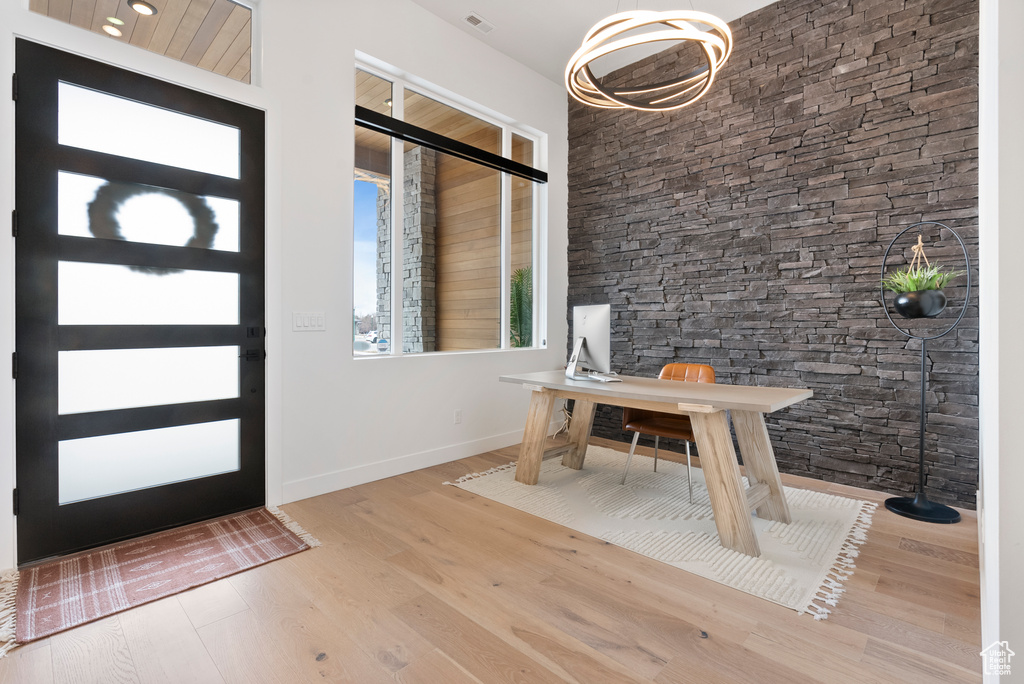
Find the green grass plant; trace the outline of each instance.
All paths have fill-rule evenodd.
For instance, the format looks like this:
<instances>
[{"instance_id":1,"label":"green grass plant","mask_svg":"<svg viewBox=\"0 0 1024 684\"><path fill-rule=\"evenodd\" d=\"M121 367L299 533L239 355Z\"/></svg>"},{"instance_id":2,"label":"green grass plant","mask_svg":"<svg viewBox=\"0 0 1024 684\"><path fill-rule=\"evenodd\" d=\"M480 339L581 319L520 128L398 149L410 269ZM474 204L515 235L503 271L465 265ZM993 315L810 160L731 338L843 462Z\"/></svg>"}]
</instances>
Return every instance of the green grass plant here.
<instances>
[{"instance_id":1,"label":"green grass plant","mask_svg":"<svg viewBox=\"0 0 1024 684\"><path fill-rule=\"evenodd\" d=\"M943 271L935 266L921 266L923 267L899 269L888 274L882 282L884 288L897 293L912 292L924 290L942 290L950 280L962 274L962 272L954 271Z\"/></svg>"},{"instance_id":2,"label":"green grass plant","mask_svg":"<svg viewBox=\"0 0 1024 684\"><path fill-rule=\"evenodd\" d=\"M532 334L533 280L531 267L525 267L516 270L512 275L511 286L510 327L511 347L532 347Z\"/></svg>"}]
</instances>

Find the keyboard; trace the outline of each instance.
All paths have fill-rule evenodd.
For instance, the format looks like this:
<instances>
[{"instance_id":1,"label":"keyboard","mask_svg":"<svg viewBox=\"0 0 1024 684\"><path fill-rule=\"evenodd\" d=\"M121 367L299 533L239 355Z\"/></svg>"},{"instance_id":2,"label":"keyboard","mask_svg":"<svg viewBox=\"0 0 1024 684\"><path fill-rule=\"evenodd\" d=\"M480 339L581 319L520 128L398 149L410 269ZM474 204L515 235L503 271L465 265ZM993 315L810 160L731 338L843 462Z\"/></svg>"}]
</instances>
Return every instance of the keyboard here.
<instances>
[{"instance_id":1,"label":"keyboard","mask_svg":"<svg viewBox=\"0 0 1024 684\"><path fill-rule=\"evenodd\" d=\"M621 379L614 375L603 374L601 373L592 372L587 375L587 379L601 382L605 383L612 382L621 382Z\"/></svg>"}]
</instances>

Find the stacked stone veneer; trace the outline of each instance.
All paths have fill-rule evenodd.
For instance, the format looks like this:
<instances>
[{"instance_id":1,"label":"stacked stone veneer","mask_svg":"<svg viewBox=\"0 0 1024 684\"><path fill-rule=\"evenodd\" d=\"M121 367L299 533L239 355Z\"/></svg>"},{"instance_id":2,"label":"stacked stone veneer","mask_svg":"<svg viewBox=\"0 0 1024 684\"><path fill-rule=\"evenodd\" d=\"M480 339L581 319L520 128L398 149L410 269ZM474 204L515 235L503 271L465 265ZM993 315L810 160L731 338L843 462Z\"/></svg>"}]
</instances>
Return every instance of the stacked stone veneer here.
<instances>
[{"instance_id":1,"label":"stacked stone veneer","mask_svg":"<svg viewBox=\"0 0 1024 684\"><path fill-rule=\"evenodd\" d=\"M669 361L709 362L725 384L810 387L815 397L766 418L781 471L893 492L912 492L917 479L920 346L893 330L879 302L878 284L884 249L900 230L919 220L942 221L957 230L975 258L977 241L978 7L970 0L783 0L731 23L736 49L708 95L695 105L670 113L598 110L569 101L569 305L610 302L613 308L613 366L620 372L652 376ZM976 290L958 329L930 344L926 484L931 499L973 508L978 472L978 325ZM689 71L684 55L668 50L615 77L651 82L661 75ZM597 435L624 440L619 411L604 407L594 424ZM951 267L958 263L948 241L930 244L928 257ZM949 324L963 302L963 287L950 289L952 307L938 320ZM896 264L909 252L896 249Z\"/></svg>"},{"instance_id":2,"label":"stacked stone veneer","mask_svg":"<svg viewBox=\"0 0 1024 684\"><path fill-rule=\"evenodd\" d=\"M435 351L437 339L436 325L437 313L436 288L436 231L437 223L436 200L436 151L421 147L416 147L405 153L403 260L403 351L407 353Z\"/></svg>"},{"instance_id":3,"label":"stacked stone veneer","mask_svg":"<svg viewBox=\"0 0 1024 684\"><path fill-rule=\"evenodd\" d=\"M391 261L391 219L390 194L379 184L376 204L377 224L376 262L377 324L379 337L390 341L392 337L391 332Z\"/></svg>"},{"instance_id":4,"label":"stacked stone veneer","mask_svg":"<svg viewBox=\"0 0 1024 684\"><path fill-rule=\"evenodd\" d=\"M437 304L436 297L436 151L416 146L404 154L403 233L402 247L403 327L403 353L435 351L437 342L436 323ZM377 204L377 309L380 314L380 336L392 341L391 310L391 239L390 198L384 193L379 193Z\"/></svg>"}]
</instances>

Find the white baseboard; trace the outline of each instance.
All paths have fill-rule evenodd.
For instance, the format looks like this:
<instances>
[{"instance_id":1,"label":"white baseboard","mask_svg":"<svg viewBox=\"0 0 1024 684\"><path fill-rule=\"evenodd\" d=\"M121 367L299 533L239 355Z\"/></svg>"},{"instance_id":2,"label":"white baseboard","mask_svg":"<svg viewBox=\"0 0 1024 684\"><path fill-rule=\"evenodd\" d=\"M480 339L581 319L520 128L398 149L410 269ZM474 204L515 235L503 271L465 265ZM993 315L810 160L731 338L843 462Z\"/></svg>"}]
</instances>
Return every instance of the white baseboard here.
<instances>
[{"instance_id":1,"label":"white baseboard","mask_svg":"<svg viewBox=\"0 0 1024 684\"><path fill-rule=\"evenodd\" d=\"M312 497L464 458L522 442L523 430L518 430L472 441L397 457L373 463L355 466L315 476L283 483L283 502L288 503ZM551 422L548 433L553 434L560 426L561 422Z\"/></svg>"}]
</instances>

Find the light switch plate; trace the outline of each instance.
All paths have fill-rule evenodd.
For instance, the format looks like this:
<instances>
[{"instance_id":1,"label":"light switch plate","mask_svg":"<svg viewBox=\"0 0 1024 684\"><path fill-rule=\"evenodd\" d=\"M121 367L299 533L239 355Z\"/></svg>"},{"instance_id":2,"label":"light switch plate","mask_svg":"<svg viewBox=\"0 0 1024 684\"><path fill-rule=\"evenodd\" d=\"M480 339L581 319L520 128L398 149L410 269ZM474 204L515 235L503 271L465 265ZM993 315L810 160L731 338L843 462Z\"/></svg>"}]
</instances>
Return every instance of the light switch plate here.
<instances>
[{"instance_id":1,"label":"light switch plate","mask_svg":"<svg viewBox=\"0 0 1024 684\"><path fill-rule=\"evenodd\" d=\"M325 312L292 312L292 330L296 332L314 332L326 330L326 321Z\"/></svg>"}]
</instances>

